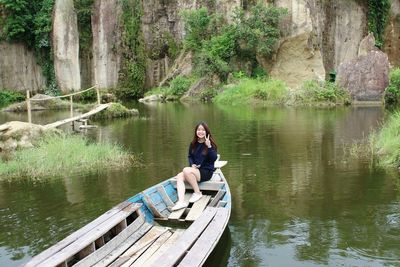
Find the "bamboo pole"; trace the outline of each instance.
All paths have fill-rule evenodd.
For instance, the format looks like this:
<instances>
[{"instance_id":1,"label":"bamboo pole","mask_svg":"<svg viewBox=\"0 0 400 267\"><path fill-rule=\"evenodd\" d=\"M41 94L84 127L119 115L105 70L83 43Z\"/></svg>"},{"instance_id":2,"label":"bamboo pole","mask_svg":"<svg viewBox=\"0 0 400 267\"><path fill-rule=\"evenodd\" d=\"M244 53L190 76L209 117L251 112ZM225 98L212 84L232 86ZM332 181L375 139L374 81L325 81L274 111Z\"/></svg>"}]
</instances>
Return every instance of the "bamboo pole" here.
<instances>
[{"instance_id":1,"label":"bamboo pole","mask_svg":"<svg viewBox=\"0 0 400 267\"><path fill-rule=\"evenodd\" d=\"M96 86L97 98L98 105L102 104L99 102L101 102L100 99L100 91L98 87L99 86Z\"/></svg>"},{"instance_id":2,"label":"bamboo pole","mask_svg":"<svg viewBox=\"0 0 400 267\"><path fill-rule=\"evenodd\" d=\"M26 93L26 97L28 115L28 120L29 124L32 124L31 109L30 94L29 90L27 90Z\"/></svg>"},{"instance_id":3,"label":"bamboo pole","mask_svg":"<svg viewBox=\"0 0 400 267\"><path fill-rule=\"evenodd\" d=\"M73 97L71 94L70 99L70 117L73 118ZM72 127L74 127L74 121L71 122Z\"/></svg>"}]
</instances>

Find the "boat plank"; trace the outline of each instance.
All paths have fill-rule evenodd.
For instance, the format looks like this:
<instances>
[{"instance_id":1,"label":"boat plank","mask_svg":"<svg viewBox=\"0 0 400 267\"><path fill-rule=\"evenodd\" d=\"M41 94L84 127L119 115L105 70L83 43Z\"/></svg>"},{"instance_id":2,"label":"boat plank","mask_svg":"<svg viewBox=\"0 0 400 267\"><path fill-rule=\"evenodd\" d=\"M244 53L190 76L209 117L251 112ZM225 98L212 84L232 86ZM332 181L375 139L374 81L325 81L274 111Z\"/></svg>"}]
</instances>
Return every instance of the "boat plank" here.
<instances>
[{"instance_id":1,"label":"boat plank","mask_svg":"<svg viewBox=\"0 0 400 267\"><path fill-rule=\"evenodd\" d=\"M164 187L164 186L161 185L157 187L157 191L159 192L167 206L173 206L174 204L174 203L170 198L167 193Z\"/></svg>"},{"instance_id":2,"label":"boat plank","mask_svg":"<svg viewBox=\"0 0 400 267\"><path fill-rule=\"evenodd\" d=\"M149 260L154 253L168 240L172 234L172 232L171 231L167 231L158 238L142 255L132 263L129 265L124 265L120 267L129 267L127 266L136 267L142 267L145 263L145 262Z\"/></svg>"},{"instance_id":3,"label":"boat plank","mask_svg":"<svg viewBox=\"0 0 400 267\"><path fill-rule=\"evenodd\" d=\"M149 266L155 262L163 253L173 245L175 244L175 243L178 239L184 232L186 230L182 229L175 229L174 233L171 235L169 239L165 242L164 243L143 265L143 267L145 267Z\"/></svg>"},{"instance_id":4,"label":"boat plank","mask_svg":"<svg viewBox=\"0 0 400 267\"><path fill-rule=\"evenodd\" d=\"M84 234L74 242L70 244L55 254L48 258L44 261L39 264L42 266L54 266L62 262L66 259L74 255L85 247L90 243L96 240L127 217L138 209L142 205L131 203L133 204L128 206L122 211L117 213L110 218Z\"/></svg>"},{"instance_id":5,"label":"boat plank","mask_svg":"<svg viewBox=\"0 0 400 267\"><path fill-rule=\"evenodd\" d=\"M90 266L98 262L111 253L114 249L120 245L127 246L126 250L129 246L128 242L126 242L129 237L140 230L142 225L145 223L145 219L143 215L136 218L134 222L128 226L119 234L108 242L103 246L98 249L93 253L84 258L75 265L73 265L77 267L84 266ZM107 257L110 263L114 260L109 257ZM145 233L141 230L139 235L143 235ZM141 237L139 236L136 238L138 239ZM104 262L106 261L101 261Z\"/></svg>"},{"instance_id":6,"label":"boat plank","mask_svg":"<svg viewBox=\"0 0 400 267\"><path fill-rule=\"evenodd\" d=\"M155 217L161 218L165 218L166 216L159 211L155 206L150 198L146 195L144 195L143 198L144 203L146 204L153 213Z\"/></svg>"},{"instance_id":7,"label":"boat plank","mask_svg":"<svg viewBox=\"0 0 400 267\"><path fill-rule=\"evenodd\" d=\"M199 183L199 188L200 190L217 191L221 189L225 184L224 182L216 181L205 181L207 182L203 182ZM176 189L176 179L172 177L171 182ZM188 189L192 189L192 187L187 183L185 183L185 188Z\"/></svg>"},{"instance_id":8,"label":"boat plank","mask_svg":"<svg viewBox=\"0 0 400 267\"><path fill-rule=\"evenodd\" d=\"M138 258L142 254L147 250L147 248L165 232L169 230L165 228L158 226L154 226L141 238L135 243L131 247L118 257L118 259L113 262L110 266L111 267L115 267L123 265L123 264L129 260L133 260L132 262Z\"/></svg>"},{"instance_id":9,"label":"boat plank","mask_svg":"<svg viewBox=\"0 0 400 267\"><path fill-rule=\"evenodd\" d=\"M85 233L93 229L94 228L130 205L133 203L126 201L124 201L106 212L94 220L78 230L72 233L61 241L50 247L34 257L28 262L23 266L27 267L31 267L35 266L39 264L43 261L67 246L76 240L80 237Z\"/></svg>"},{"instance_id":10,"label":"boat plank","mask_svg":"<svg viewBox=\"0 0 400 267\"><path fill-rule=\"evenodd\" d=\"M226 192L226 190L224 190L220 189L212 200L209 205L211 207L215 207L220 199L222 199L223 195L224 196Z\"/></svg>"},{"instance_id":11,"label":"boat plank","mask_svg":"<svg viewBox=\"0 0 400 267\"><path fill-rule=\"evenodd\" d=\"M168 220L179 220L184 213L185 211L185 209L181 209L176 211L171 212L169 216L168 215ZM187 201L188 202L191 196L191 194L190 193L186 193L184 197L185 201Z\"/></svg>"},{"instance_id":12,"label":"boat plank","mask_svg":"<svg viewBox=\"0 0 400 267\"><path fill-rule=\"evenodd\" d=\"M157 261L150 265L150 267L160 267L167 266L169 267L174 265L181 258L200 235L203 231L208 225L215 215L217 209L215 208L208 207L197 220L193 222L191 226L186 230L173 246L168 249L159 257Z\"/></svg>"},{"instance_id":13,"label":"boat plank","mask_svg":"<svg viewBox=\"0 0 400 267\"><path fill-rule=\"evenodd\" d=\"M190 250L185 256L178 266L183 267L194 267L203 265L207 257L215 246L223 232L227 223L229 216L229 209L223 208L219 208L215 216L212 221Z\"/></svg>"},{"instance_id":14,"label":"boat plank","mask_svg":"<svg viewBox=\"0 0 400 267\"><path fill-rule=\"evenodd\" d=\"M212 196L207 195L203 195L201 199L194 203L188 214L185 219L187 221L195 221L201 214L206 207L211 197Z\"/></svg>"},{"instance_id":15,"label":"boat plank","mask_svg":"<svg viewBox=\"0 0 400 267\"><path fill-rule=\"evenodd\" d=\"M226 201L219 201L217 205L217 207L225 207L227 203Z\"/></svg>"}]
</instances>

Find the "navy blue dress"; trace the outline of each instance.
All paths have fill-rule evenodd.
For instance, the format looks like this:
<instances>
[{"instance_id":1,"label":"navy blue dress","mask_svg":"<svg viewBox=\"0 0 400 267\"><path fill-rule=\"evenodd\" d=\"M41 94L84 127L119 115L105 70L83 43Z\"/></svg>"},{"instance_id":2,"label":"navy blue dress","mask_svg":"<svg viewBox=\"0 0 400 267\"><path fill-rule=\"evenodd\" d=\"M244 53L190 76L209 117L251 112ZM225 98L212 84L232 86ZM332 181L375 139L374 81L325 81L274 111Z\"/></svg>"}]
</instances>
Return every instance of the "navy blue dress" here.
<instances>
[{"instance_id":1,"label":"navy blue dress","mask_svg":"<svg viewBox=\"0 0 400 267\"><path fill-rule=\"evenodd\" d=\"M199 169L200 173L200 180L201 182L210 180L214 171L215 171L214 162L216 161L217 157L217 151L213 148L215 147L207 148L205 144L197 142L195 145L193 152L192 153L191 145L189 145L188 160L189 158L189 166L193 166L191 164L200 165ZM205 147L208 151L204 156L203 151L203 150Z\"/></svg>"}]
</instances>

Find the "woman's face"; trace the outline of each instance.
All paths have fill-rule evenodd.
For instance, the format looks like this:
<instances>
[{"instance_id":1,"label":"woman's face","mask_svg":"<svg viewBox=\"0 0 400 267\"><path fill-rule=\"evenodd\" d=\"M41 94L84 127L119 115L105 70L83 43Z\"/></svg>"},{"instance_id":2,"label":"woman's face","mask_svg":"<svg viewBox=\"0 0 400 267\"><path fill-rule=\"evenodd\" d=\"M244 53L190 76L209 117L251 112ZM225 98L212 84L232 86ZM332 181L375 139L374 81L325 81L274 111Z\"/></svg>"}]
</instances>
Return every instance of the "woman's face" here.
<instances>
[{"instance_id":1,"label":"woman's face","mask_svg":"<svg viewBox=\"0 0 400 267\"><path fill-rule=\"evenodd\" d=\"M199 139L201 139L205 138L206 134L206 131L202 125L199 125L196 131L196 134Z\"/></svg>"}]
</instances>

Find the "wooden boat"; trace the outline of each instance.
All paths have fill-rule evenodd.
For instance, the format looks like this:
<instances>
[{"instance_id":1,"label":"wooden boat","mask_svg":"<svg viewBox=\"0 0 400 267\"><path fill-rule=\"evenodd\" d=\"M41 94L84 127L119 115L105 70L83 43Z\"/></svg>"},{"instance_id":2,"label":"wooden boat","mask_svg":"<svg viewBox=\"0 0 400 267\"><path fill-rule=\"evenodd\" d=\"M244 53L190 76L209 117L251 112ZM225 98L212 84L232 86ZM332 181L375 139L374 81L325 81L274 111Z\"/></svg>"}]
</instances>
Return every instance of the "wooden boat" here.
<instances>
[{"instance_id":1,"label":"wooden boat","mask_svg":"<svg viewBox=\"0 0 400 267\"><path fill-rule=\"evenodd\" d=\"M216 245L228 223L231 207L231 196L229 187L220 168L228 162L220 161L219 157L215 164L216 169L210 181L200 183L199 186L203 193L203 197L198 201L189 205L188 208L172 212L170 209L177 200L176 179L172 178L164 181L132 197L116 206L85 226L31 259L24 266L149 266L157 267L164 266L202 266ZM188 184L185 198L189 198L191 194L191 188Z\"/></svg>"}]
</instances>

